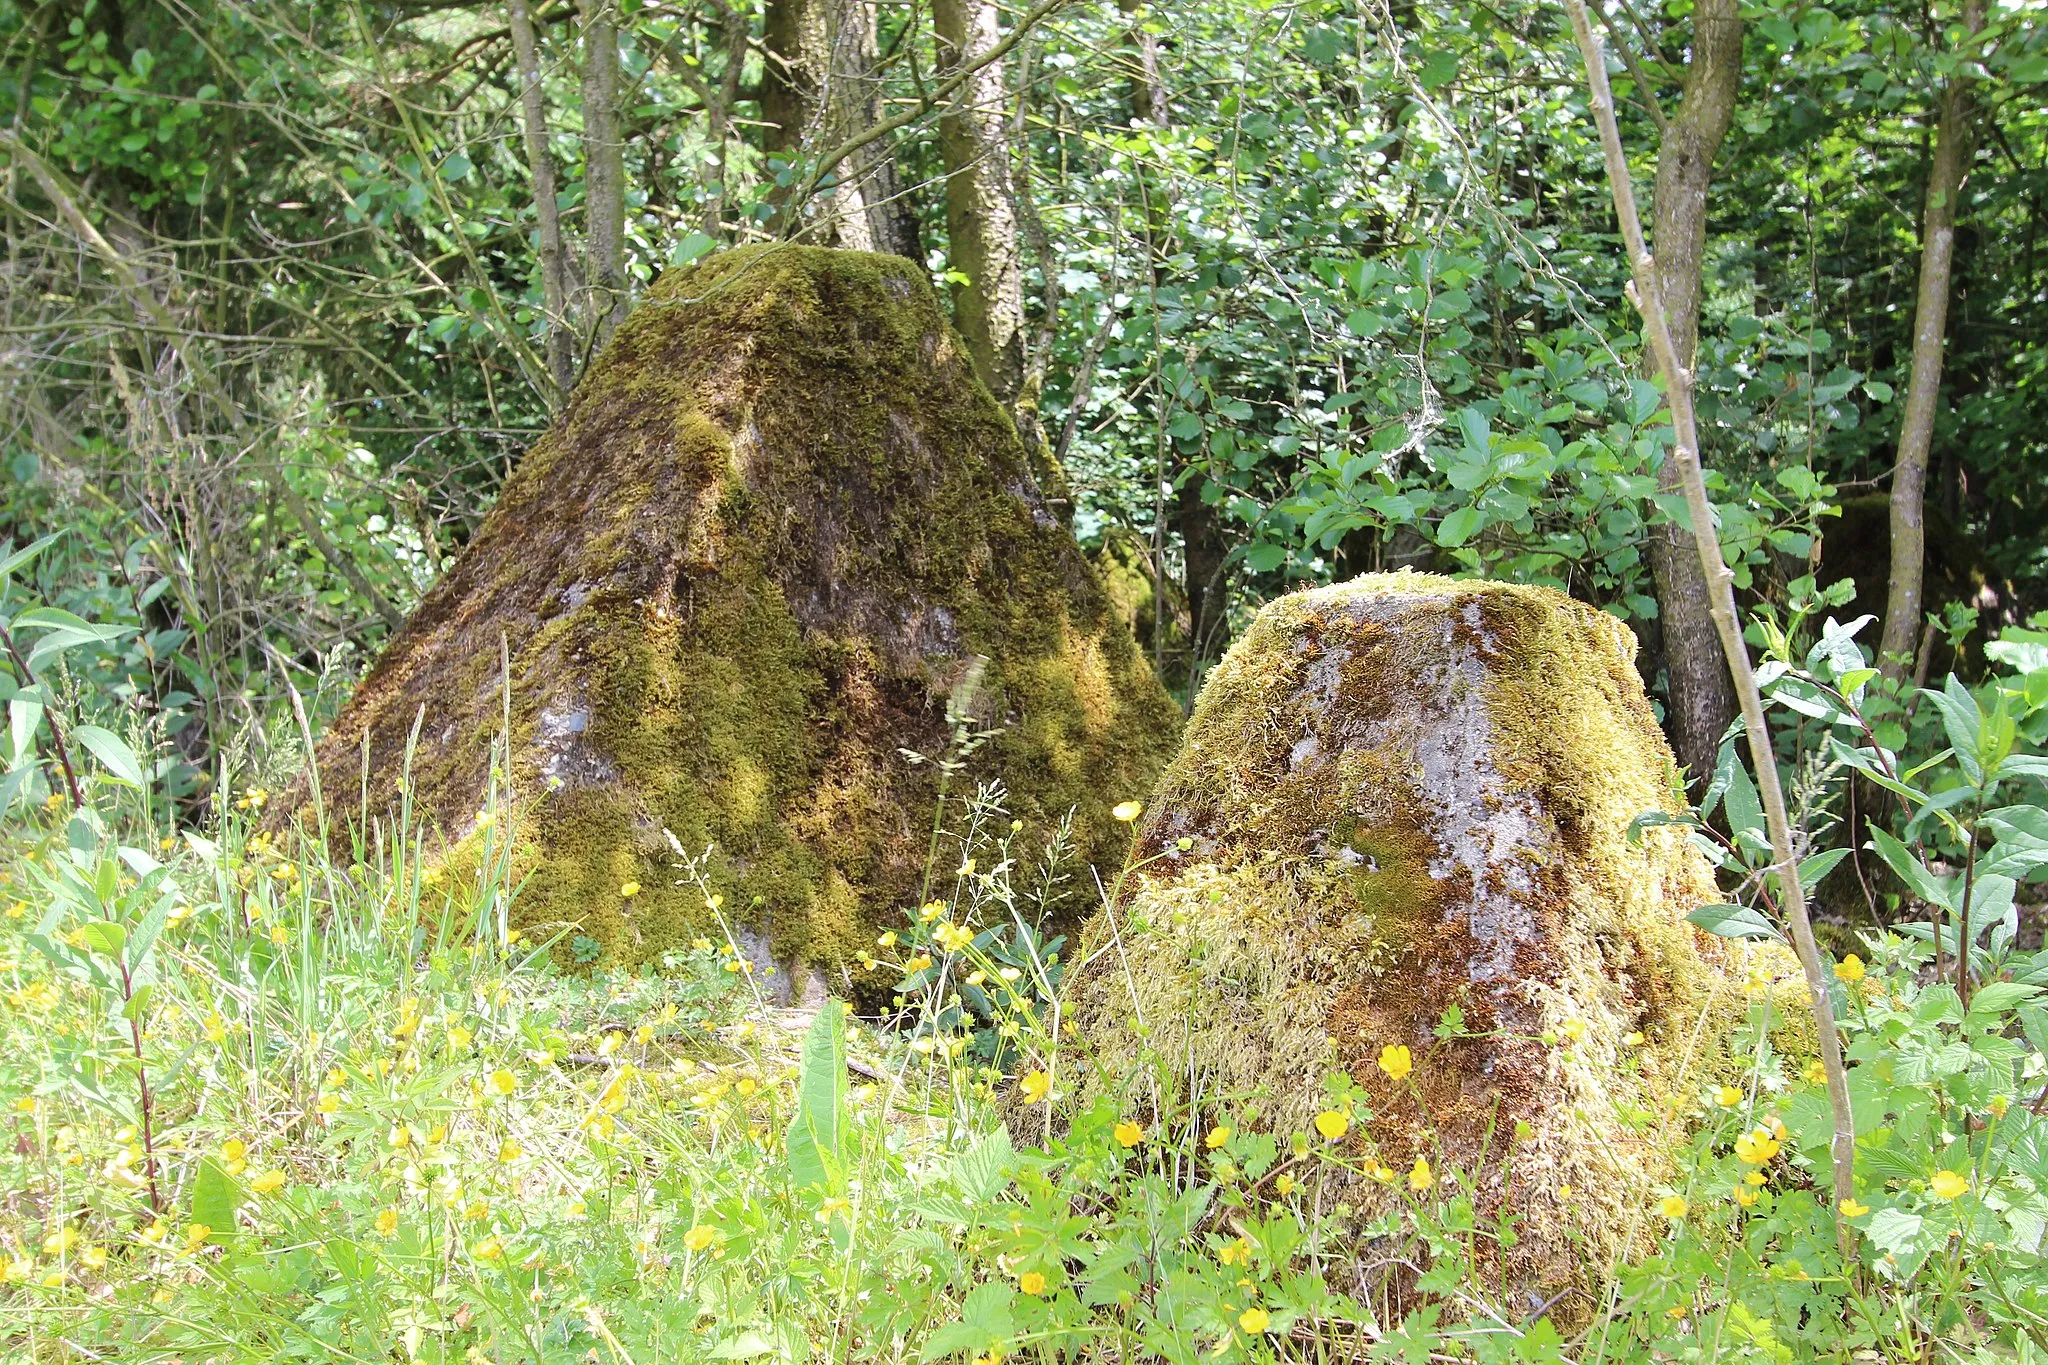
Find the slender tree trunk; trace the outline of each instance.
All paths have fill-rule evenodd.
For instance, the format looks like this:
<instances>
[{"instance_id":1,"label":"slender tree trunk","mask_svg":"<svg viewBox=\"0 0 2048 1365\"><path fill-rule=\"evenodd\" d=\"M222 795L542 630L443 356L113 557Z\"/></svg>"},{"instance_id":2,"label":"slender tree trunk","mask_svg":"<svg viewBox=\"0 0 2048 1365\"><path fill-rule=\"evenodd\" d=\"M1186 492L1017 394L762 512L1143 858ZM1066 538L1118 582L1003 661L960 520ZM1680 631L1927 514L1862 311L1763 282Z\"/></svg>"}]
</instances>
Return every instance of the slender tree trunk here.
<instances>
[{"instance_id":1,"label":"slender tree trunk","mask_svg":"<svg viewBox=\"0 0 2048 1365\"><path fill-rule=\"evenodd\" d=\"M1696 349L1706 235L1706 202L1715 158L1732 121L1741 79L1742 27L1737 0L1699 0L1694 9L1692 51L1680 108L1664 129L1659 152L1652 231L1659 285L1679 362L1690 370ZM1713 771L1720 738L1737 713L1736 698L1711 613L1709 585L1691 533L1668 521L1652 528L1649 557L1656 587L1668 686L1667 725L1678 757L1697 784ZM1681 491L1683 474L1677 459L1667 459L1658 476L1659 491L1674 496Z\"/></svg>"},{"instance_id":2,"label":"slender tree trunk","mask_svg":"<svg viewBox=\"0 0 2048 1365\"><path fill-rule=\"evenodd\" d=\"M1226 611L1228 550L1221 515L1201 497L1205 472L1184 465L1169 475L1166 458L1175 443L1161 430L1158 476L1163 486L1170 478L1175 488L1170 502L1162 491L1156 504L1154 533L1155 631L1163 633L1169 619L1163 580L1165 557L1161 534L1169 517L1182 549L1181 589L1188 608L1186 679L1190 696L1199 680L1204 660L1218 656L1229 641ZM1157 36L1148 29L1140 0L1120 0L1120 9L1131 21L1126 33L1133 61L1129 90L1133 127L1165 128L1171 117ZM1171 204L1164 186L1155 183L1141 158L1138 169L1148 298L1152 299L1156 326L1158 288L1173 249ZM1160 422L1166 422L1165 405L1170 401L1163 381L1152 399L1161 406Z\"/></svg>"},{"instance_id":3,"label":"slender tree trunk","mask_svg":"<svg viewBox=\"0 0 2048 1365\"><path fill-rule=\"evenodd\" d=\"M764 28L765 70L762 94L763 120L771 125L767 148L798 160L829 153L882 121L876 12L871 0L770 0ZM901 187L888 138L860 147L834 170L823 213L811 221L784 221L780 226L786 235L807 235L849 249L889 252L922 261L915 210ZM803 215L805 204L785 206L787 214Z\"/></svg>"},{"instance_id":4,"label":"slender tree trunk","mask_svg":"<svg viewBox=\"0 0 2048 1365\"><path fill-rule=\"evenodd\" d=\"M1017 401L1024 379L1024 311L1016 197L1012 181L1003 63L989 61L962 83L940 118L940 143L946 171L946 202L949 258L953 270L968 278L953 286L954 317L978 371L996 398L1009 407ZM995 0L933 0L940 66L952 71L987 55L1001 39Z\"/></svg>"},{"instance_id":5,"label":"slender tree trunk","mask_svg":"<svg viewBox=\"0 0 2048 1365\"><path fill-rule=\"evenodd\" d=\"M539 255L546 320L545 347L546 365L557 392L556 401L566 398L575 380L574 330L569 317L566 260L557 196L555 167L550 147L536 38L529 0L509 0L510 27L518 65L525 144L540 235Z\"/></svg>"},{"instance_id":6,"label":"slender tree trunk","mask_svg":"<svg viewBox=\"0 0 2048 1365\"><path fill-rule=\"evenodd\" d=\"M595 341L601 341L625 316L629 300L625 270L625 189L622 139L619 126L619 60L615 0L581 0L585 54L583 84L586 173L586 279L592 295L590 312Z\"/></svg>"},{"instance_id":7,"label":"slender tree trunk","mask_svg":"<svg viewBox=\"0 0 2048 1365\"><path fill-rule=\"evenodd\" d=\"M1943 356L1956 235L1957 205L1972 149L1969 77L1960 67L1943 91L1925 201L1923 237L1908 385L1890 495L1890 570L1886 610L1880 646L1880 667L1887 678L1898 681L1911 670L1923 607L1925 566L1924 488L1942 380ZM1973 39L1986 19L1982 0L1965 0L1962 23Z\"/></svg>"}]
</instances>

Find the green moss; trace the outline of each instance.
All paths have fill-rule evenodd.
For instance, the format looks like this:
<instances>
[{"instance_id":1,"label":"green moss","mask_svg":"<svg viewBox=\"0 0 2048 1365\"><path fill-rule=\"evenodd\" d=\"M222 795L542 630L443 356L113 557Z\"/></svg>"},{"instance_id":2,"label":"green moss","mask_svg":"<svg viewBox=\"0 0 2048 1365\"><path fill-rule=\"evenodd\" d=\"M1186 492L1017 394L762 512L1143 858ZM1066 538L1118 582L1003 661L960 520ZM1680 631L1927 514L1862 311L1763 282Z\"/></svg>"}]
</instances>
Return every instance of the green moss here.
<instances>
[{"instance_id":1,"label":"green moss","mask_svg":"<svg viewBox=\"0 0 2048 1365\"><path fill-rule=\"evenodd\" d=\"M1648 1189L1664 1172L1667 1115L1688 1110L1702 1078L1723 1076L1729 1028L1745 1009L1744 953L1771 979L1792 976L1790 957L1700 936L1682 916L1717 896L1709 867L1676 829L1625 834L1635 816L1671 804L1673 764L1632 667L1633 639L1617 621L1549 590L1397 573L1293 595L1269 605L1210 676L1139 839L1148 864L1119 907L1121 953L1090 956L1109 937L1106 919L1089 926L1071 985L1071 1009L1107 1076L1138 1075L1146 1048L1173 1058L1199 1103L1219 1111L1255 1090L1275 1131L1301 1130L1324 1104L1321 1077L1336 1065L1366 1092L1373 1116L1349 1140L1391 1166L1420 1155L1468 1173L1481 1214L1513 1212L1524 1235L1493 1269L1543 1295L1579 1286L1647 1231ZM1405 1044L1419 1060L1414 1077L1397 1085L1374 1064L1380 1048ZM1369 1213L1389 1197L1369 1184L1352 1195ZM1581 1036L1569 1048L1543 1042L1543 1034ZM1436 1035L1447 1015L1462 1022L1451 1038ZM1152 1026L1142 1039L1128 1025L1135 1013Z\"/></svg>"},{"instance_id":2,"label":"green moss","mask_svg":"<svg viewBox=\"0 0 2048 1365\"><path fill-rule=\"evenodd\" d=\"M791 961L844 965L916 890L935 793L933 768L905 763L901 749L937 756L947 743L946 696L977 655L988 659L977 713L1002 730L973 775L1002 779L1018 816L1042 830L1074 806L1082 856L1114 864L1126 834L1108 815L1116 801L1144 794L1170 754L1180 720L1067 531L1044 507L1008 418L981 387L920 270L897 258L776 245L728 252L663 277L594 363L560 420L525 456L476 538L378 662L320 750L327 790L355 791L359 745L369 742L373 785L358 821L388 816L413 718L426 715L412 769L420 807L459 839L482 796L509 661L514 769L535 868L516 909L530 923L574 923L617 963L645 962L712 925L700 892L679 887L665 829L693 852L711 845L728 912ZM644 889L627 904L617 888L630 880Z\"/></svg>"}]
</instances>

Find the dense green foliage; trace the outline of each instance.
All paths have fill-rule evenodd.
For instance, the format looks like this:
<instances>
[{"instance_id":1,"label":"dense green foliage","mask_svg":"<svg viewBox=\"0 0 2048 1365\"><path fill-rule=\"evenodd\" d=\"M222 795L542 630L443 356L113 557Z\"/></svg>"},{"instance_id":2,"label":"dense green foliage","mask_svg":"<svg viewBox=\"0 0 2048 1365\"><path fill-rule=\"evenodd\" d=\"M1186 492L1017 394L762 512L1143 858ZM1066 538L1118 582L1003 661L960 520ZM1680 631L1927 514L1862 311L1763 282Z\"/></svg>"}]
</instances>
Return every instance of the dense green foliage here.
<instances>
[{"instance_id":1,"label":"dense green foliage","mask_svg":"<svg viewBox=\"0 0 2048 1365\"><path fill-rule=\"evenodd\" d=\"M0 1085L18 1161L0 1196L0 1340L31 1360L526 1360L1044 1358L2019 1360L2048 1350L2047 980L2039 919L2048 685L2048 35L2037 0L1974 6L1763 0L1743 8L1742 80L1707 202L1697 380L1709 485L1767 691L1806 878L1819 885L1856 1114L1857 1186L1833 1198L1822 1080L1774 1048L1766 993L1733 1041L1743 1074L1662 1076L1667 1098L1608 1137L1675 1151L1678 1180L1646 1199L1604 1296L1564 1305L1508 1302L1488 1280L1468 1171L1383 1164L1336 1139L1372 1121L1355 1077L1332 1075L1313 1131L1269 1131L1270 1097L1193 1093L1136 1026L1141 1073L1093 1077L1056 1011L1067 967L1033 911L1119 870L1016 860L1002 791L940 803L925 903L877 945L867 969L900 1012L849 1026L774 1013L751 986L713 861L683 860L663 887L726 928L639 976L579 976L515 933L507 828L525 814L493 776L470 857L452 869L419 861L417 823L335 850L249 834L375 654L474 533L510 471L568 400L550 367L563 331L578 373L607 333L589 80L592 34L616 40L628 290L723 247L808 233L853 163L776 129L776 16L805 1L0 0L0 692L9 720L0 748ZM1161 676L1184 701L1259 605L1289 588L1402 565L1557 586L1629 623L1654 697L1672 673L1645 538L1682 515L1658 485L1671 428L1643 356L1578 55L1559 5L1268 0L1003 6L999 63L1022 262L1028 391L1005 402ZM1884 507L1908 389L1925 208L1944 88L1965 81L1972 124L1927 485L1929 584L1919 678L1888 684L1871 658L1889 570ZM921 6L881 4L867 83L933 283L971 291L947 235L944 52ZM1693 4L1626 1L1603 13L1624 141L1646 194L1688 73ZM1726 901L1693 922L1732 939L1785 931L1755 783L1729 743L1688 825L1718 861ZM556 197L537 205L513 28L530 10ZM1405 1207L1365 1230L1328 1187L1392 1180ZM559 220L569 298L550 311L545 257ZM1422 1049L1382 1066L1393 1085L1434 1062Z\"/></svg>"}]
</instances>

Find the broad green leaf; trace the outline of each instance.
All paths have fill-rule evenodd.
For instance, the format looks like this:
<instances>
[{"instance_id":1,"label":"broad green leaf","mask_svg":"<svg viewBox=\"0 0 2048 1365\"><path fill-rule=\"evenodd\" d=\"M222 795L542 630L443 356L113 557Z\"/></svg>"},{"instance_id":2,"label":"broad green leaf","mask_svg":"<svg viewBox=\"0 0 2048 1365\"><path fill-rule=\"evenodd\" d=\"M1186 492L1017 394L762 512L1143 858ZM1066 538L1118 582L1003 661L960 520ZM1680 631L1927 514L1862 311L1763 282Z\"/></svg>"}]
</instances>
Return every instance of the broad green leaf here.
<instances>
[{"instance_id":1,"label":"broad green leaf","mask_svg":"<svg viewBox=\"0 0 2048 1365\"><path fill-rule=\"evenodd\" d=\"M81 926L79 932L84 942L91 950L111 958L119 958L127 940L127 931L121 924L111 921L94 921Z\"/></svg>"},{"instance_id":2,"label":"broad green leaf","mask_svg":"<svg viewBox=\"0 0 2048 1365\"><path fill-rule=\"evenodd\" d=\"M1481 515L1476 507L1467 506L1455 509L1444 518L1437 528L1437 541L1439 545L1455 548L1464 544L1478 527Z\"/></svg>"},{"instance_id":3,"label":"broad green leaf","mask_svg":"<svg viewBox=\"0 0 2048 1365\"><path fill-rule=\"evenodd\" d=\"M214 1156L202 1157L194 1177L190 1201L191 1222L210 1228L212 1242L224 1243L232 1237L236 1229L237 1189L233 1180Z\"/></svg>"},{"instance_id":4,"label":"broad green leaf","mask_svg":"<svg viewBox=\"0 0 2048 1365\"><path fill-rule=\"evenodd\" d=\"M2013 981L1994 981L1981 986L1972 994L1966 1018L1972 1021L1993 1019L2042 994L2042 987Z\"/></svg>"},{"instance_id":5,"label":"broad green leaf","mask_svg":"<svg viewBox=\"0 0 2048 1365\"><path fill-rule=\"evenodd\" d=\"M847 1121L847 1096L844 1017L836 1002L826 1001L804 1042L797 1097L798 1111L786 1137L787 1166L794 1186L799 1190L818 1188L836 1195L846 1184L841 1144Z\"/></svg>"},{"instance_id":6,"label":"broad green leaf","mask_svg":"<svg viewBox=\"0 0 2048 1365\"><path fill-rule=\"evenodd\" d=\"M127 743L115 734L98 726L80 725L73 732L78 741L100 761L112 776L125 783L138 787L148 787L148 782L139 760Z\"/></svg>"},{"instance_id":7,"label":"broad green leaf","mask_svg":"<svg viewBox=\"0 0 2048 1365\"><path fill-rule=\"evenodd\" d=\"M991 1280L975 1286L962 1303L960 1320L938 1328L925 1343L922 1358L929 1360L947 1355L983 1353L993 1346L1007 1345L1017 1331L1012 1306L1017 1292L1008 1282Z\"/></svg>"}]
</instances>

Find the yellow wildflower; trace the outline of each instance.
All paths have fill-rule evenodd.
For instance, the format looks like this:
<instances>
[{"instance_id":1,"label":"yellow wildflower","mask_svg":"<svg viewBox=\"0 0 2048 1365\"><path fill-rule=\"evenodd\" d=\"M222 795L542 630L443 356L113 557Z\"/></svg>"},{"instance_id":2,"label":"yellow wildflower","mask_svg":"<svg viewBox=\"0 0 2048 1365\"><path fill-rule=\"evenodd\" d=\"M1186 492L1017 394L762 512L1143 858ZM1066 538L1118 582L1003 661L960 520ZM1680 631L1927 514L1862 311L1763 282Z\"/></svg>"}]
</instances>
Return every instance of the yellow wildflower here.
<instances>
[{"instance_id":1,"label":"yellow wildflower","mask_svg":"<svg viewBox=\"0 0 2048 1365\"><path fill-rule=\"evenodd\" d=\"M1019 1083L1021 1093L1026 1103L1033 1104L1045 1101L1050 1093L1051 1079L1048 1073L1034 1069L1024 1074Z\"/></svg>"},{"instance_id":2,"label":"yellow wildflower","mask_svg":"<svg viewBox=\"0 0 2048 1365\"><path fill-rule=\"evenodd\" d=\"M707 1225L699 1224L689 1228L684 1237L685 1246L692 1252L702 1252L714 1245L720 1238L719 1230Z\"/></svg>"},{"instance_id":3,"label":"yellow wildflower","mask_svg":"<svg viewBox=\"0 0 2048 1365\"><path fill-rule=\"evenodd\" d=\"M1943 1200L1954 1200L1969 1190L1970 1183L1967 1177L1954 1171L1944 1170L1936 1173L1929 1183L1929 1190Z\"/></svg>"},{"instance_id":4,"label":"yellow wildflower","mask_svg":"<svg viewBox=\"0 0 2048 1365\"><path fill-rule=\"evenodd\" d=\"M522 1150L517 1142L508 1138L501 1145L498 1155L498 1160L502 1163L510 1163L518 1159L522 1153Z\"/></svg>"},{"instance_id":5,"label":"yellow wildflower","mask_svg":"<svg viewBox=\"0 0 2048 1365\"><path fill-rule=\"evenodd\" d=\"M1734 1108L1742 1102L1743 1092L1737 1087L1724 1084L1718 1088L1716 1099L1720 1106L1726 1108Z\"/></svg>"},{"instance_id":6,"label":"yellow wildflower","mask_svg":"<svg viewBox=\"0 0 2048 1365\"><path fill-rule=\"evenodd\" d=\"M1851 954L1846 956L1834 966L1834 974L1844 982L1853 983L1863 980L1866 974L1866 967L1858 955Z\"/></svg>"},{"instance_id":7,"label":"yellow wildflower","mask_svg":"<svg viewBox=\"0 0 2048 1365\"><path fill-rule=\"evenodd\" d=\"M1234 1131L1229 1125L1219 1125L1212 1128L1205 1137L1205 1145L1208 1149L1213 1150L1220 1148L1226 1144Z\"/></svg>"},{"instance_id":8,"label":"yellow wildflower","mask_svg":"<svg viewBox=\"0 0 2048 1365\"><path fill-rule=\"evenodd\" d=\"M1737 1137L1734 1144L1734 1153L1744 1164L1761 1165L1773 1159L1781 1149L1781 1140L1773 1136L1770 1128L1758 1127Z\"/></svg>"},{"instance_id":9,"label":"yellow wildflower","mask_svg":"<svg viewBox=\"0 0 2048 1365\"><path fill-rule=\"evenodd\" d=\"M1262 1334L1268 1329L1270 1318L1266 1310L1258 1307L1251 1307L1240 1314L1238 1320L1240 1326L1246 1333L1255 1335Z\"/></svg>"},{"instance_id":10,"label":"yellow wildflower","mask_svg":"<svg viewBox=\"0 0 2048 1365\"><path fill-rule=\"evenodd\" d=\"M490 1087L501 1096L511 1096L517 1088L516 1079L509 1070L499 1069L492 1072L489 1079Z\"/></svg>"},{"instance_id":11,"label":"yellow wildflower","mask_svg":"<svg viewBox=\"0 0 2048 1365\"><path fill-rule=\"evenodd\" d=\"M1291 1174L1281 1174L1275 1182L1276 1191L1283 1197L1290 1195L1297 1186L1297 1182Z\"/></svg>"},{"instance_id":12,"label":"yellow wildflower","mask_svg":"<svg viewBox=\"0 0 2048 1365\"><path fill-rule=\"evenodd\" d=\"M1128 823L1134 821L1142 812L1143 808L1142 803L1132 800L1126 800L1116 805L1111 812L1114 819L1119 822Z\"/></svg>"},{"instance_id":13,"label":"yellow wildflower","mask_svg":"<svg viewBox=\"0 0 2048 1365\"><path fill-rule=\"evenodd\" d=\"M1043 1294L1047 1286L1046 1276L1041 1272L1033 1270L1025 1272L1019 1276L1018 1287L1025 1294L1035 1297Z\"/></svg>"},{"instance_id":14,"label":"yellow wildflower","mask_svg":"<svg viewBox=\"0 0 2048 1365\"><path fill-rule=\"evenodd\" d=\"M1126 1149L1136 1148L1144 1139L1144 1129L1142 1125L1133 1120L1126 1119L1118 1123L1113 1130L1116 1141Z\"/></svg>"},{"instance_id":15,"label":"yellow wildflower","mask_svg":"<svg viewBox=\"0 0 2048 1365\"><path fill-rule=\"evenodd\" d=\"M1418 1193L1426 1191L1432 1187L1435 1179L1429 1162L1426 1158L1418 1155L1406 1179L1411 1190Z\"/></svg>"},{"instance_id":16,"label":"yellow wildflower","mask_svg":"<svg viewBox=\"0 0 2048 1365\"><path fill-rule=\"evenodd\" d=\"M1685 1199L1675 1194L1663 1197L1658 1204L1659 1212L1668 1219L1676 1220L1685 1217L1689 1210L1689 1205Z\"/></svg>"},{"instance_id":17,"label":"yellow wildflower","mask_svg":"<svg viewBox=\"0 0 2048 1365\"><path fill-rule=\"evenodd\" d=\"M1841 1200L1839 1206L1840 1212L1847 1217L1853 1218L1863 1216L1871 1211L1870 1206L1852 1198Z\"/></svg>"},{"instance_id":18,"label":"yellow wildflower","mask_svg":"<svg viewBox=\"0 0 2048 1365\"><path fill-rule=\"evenodd\" d=\"M641 887L637 881L627 881L620 886L620 895L624 898L629 899L639 894Z\"/></svg>"},{"instance_id":19,"label":"yellow wildflower","mask_svg":"<svg viewBox=\"0 0 2048 1365\"><path fill-rule=\"evenodd\" d=\"M1389 1078L1397 1082L1403 1080L1411 1073L1413 1066L1411 1051L1406 1045L1390 1045L1382 1048L1377 1059L1378 1066Z\"/></svg>"},{"instance_id":20,"label":"yellow wildflower","mask_svg":"<svg viewBox=\"0 0 2048 1365\"><path fill-rule=\"evenodd\" d=\"M1347 1112L1337 1110L1326 1110L1315 1116L1314 1125L1317 1130L1326 1140L1333 1141L1343 1138L1350 1126L1350 1118Z\"/></svg>"}]
</instances>

